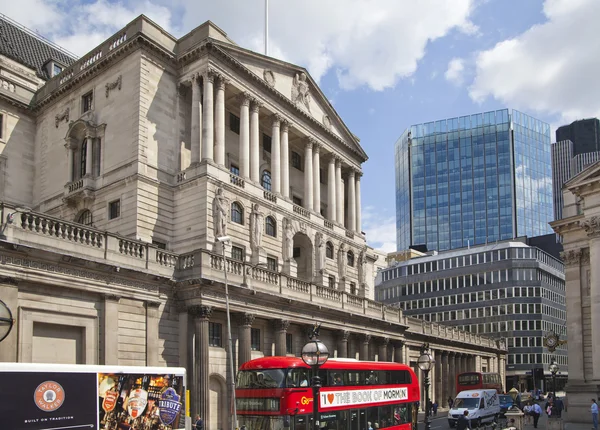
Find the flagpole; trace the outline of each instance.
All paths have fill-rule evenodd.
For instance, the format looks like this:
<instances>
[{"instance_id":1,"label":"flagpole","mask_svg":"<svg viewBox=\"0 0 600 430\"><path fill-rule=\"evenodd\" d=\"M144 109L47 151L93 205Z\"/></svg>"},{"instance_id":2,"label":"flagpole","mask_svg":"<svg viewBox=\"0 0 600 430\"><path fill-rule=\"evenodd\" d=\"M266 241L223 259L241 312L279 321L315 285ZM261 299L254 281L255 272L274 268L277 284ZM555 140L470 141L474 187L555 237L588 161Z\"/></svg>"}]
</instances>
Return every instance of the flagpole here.
<instances>
[{"instance_id":1,"label":"flagpole","mask_svg":"<svg viewBox=\"0 0 600 430\"><path fill-rule=\"evenodd\" d=\"M264 36L265 38L264 43L265 55L268 55L268 9L269 1L265 0L265 32Z\"/></svg>"}]
</instances>

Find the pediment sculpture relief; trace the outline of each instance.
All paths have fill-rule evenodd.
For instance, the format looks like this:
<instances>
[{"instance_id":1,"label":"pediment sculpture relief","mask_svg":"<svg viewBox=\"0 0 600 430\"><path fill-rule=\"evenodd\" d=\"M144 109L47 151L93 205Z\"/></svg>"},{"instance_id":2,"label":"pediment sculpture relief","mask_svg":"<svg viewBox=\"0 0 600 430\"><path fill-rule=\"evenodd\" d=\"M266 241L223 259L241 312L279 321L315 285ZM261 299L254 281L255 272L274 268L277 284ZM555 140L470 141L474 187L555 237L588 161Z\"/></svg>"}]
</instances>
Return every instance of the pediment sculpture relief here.
<instances>
[{"instance_id":1,"label":"pediment sculpture relief","mask_svg":"<svg viewBox=\"0 0 600 430\"><path fill-rule=\"evenodd\" d=\"M291 91L291 98L292 102L305 108L310 113L310 106L311 96L306 74L304 72L300 72L295 74Z\"/></svg>"},{"instance_id":2,"label":"pediment sculpture relief","mask_svg":"<svg viewBox=\"0 0 600 430\"><path fill-rule=\"evenodd\" d=\"M263 73L263 77L265 81L270 87L274 87L276 82L276 79L274 73L270 70L265 69Z\"/></svg>"},{"instance_id":3,"label":"pediment sculpture relief","mask_svg":"<svg viewBox=\"0 0 600 430\"><path fill-rule=\"evenodd\" d=\"M323 115L323 119L322 121L325 128L330 131L331 129L331 121L329 116L327 115Z\"/></svg>"}]
</instances>

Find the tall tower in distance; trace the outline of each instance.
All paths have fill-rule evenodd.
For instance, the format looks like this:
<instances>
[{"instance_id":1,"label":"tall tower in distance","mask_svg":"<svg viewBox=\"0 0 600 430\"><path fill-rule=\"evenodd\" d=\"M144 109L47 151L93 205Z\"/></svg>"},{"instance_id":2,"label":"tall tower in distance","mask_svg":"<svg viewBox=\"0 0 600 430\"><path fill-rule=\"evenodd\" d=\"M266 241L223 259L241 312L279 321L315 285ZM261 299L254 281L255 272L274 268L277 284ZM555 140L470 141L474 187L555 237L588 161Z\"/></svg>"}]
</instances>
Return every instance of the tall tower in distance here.
<instances>
[{"instance_id":1,"label":"tall tower in distance","mask_svg":"<svg viewBox=\"0 0 600 430\"><path fill-rule=\"evenodd\" d=\"M600 151L600 120L597 118L592 118L574 121L570 124L559 127L556 131L556 142L559 142L569 140L574 143L573 152L573 156L585 153Z\"/></svg>"}]
</instances>

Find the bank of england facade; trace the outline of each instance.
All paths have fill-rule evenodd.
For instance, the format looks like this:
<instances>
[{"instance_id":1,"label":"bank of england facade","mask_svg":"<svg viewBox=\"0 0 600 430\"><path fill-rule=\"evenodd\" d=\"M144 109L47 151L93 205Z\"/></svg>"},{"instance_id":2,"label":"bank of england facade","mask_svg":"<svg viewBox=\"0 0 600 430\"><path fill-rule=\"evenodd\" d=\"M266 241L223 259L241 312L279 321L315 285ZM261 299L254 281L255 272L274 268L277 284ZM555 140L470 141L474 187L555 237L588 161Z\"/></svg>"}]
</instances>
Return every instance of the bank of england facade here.
<instances>
[{"instance_id":1,"label":"bank of england facade","mask_svg":"<svg viewBox=\"0 0 600 430\"><path fill-rule=\"evenodd\" d=\"M416 365L421 345L428 342L437 361L432 376L432 395L439 399L453 395L454 375L462 370L504 370L507 349L502 342L416 319L374 300L373 284L377 269L385 264L385 255L368 247L361 226L361 175L366 153L304 68L243 49L209 21L178 40L143 15L78 60L17 24L1 19L12 48L0 53L0 170L1 228L0 245L0 297L12 311L17 323L0 350L1 361L168 366L185 366L191 393L191 412L202 414L210 428L228 428L228 401L227 331L224 274L229 278L234 366L263 355L298 355L314 322L322 323L321 339L335 356L374 360L392 360ZM24 40L35 49L18 51Z\"/></svg>"}]
</instances>

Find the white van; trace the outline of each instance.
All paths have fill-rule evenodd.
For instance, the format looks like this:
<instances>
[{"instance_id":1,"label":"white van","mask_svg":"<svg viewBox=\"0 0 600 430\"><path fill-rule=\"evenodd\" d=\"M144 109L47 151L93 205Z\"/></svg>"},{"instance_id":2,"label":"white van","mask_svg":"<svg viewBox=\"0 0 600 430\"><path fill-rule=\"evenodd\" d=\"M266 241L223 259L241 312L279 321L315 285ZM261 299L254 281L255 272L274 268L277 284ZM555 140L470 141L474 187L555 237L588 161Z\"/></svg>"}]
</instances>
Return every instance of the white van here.
<instances>
[{"instance_id":1,"label":"white van","mask_svg":"<svg viewBox=\"0 0 600 430\"><path fill-rule=\"evenodd\" d=\"M459 393L454 401L453 407L448 411L448 420L450 427L455 427L458 419L463 415L466 409L469 413L467 417L470 421L472 426L480 427L482 423L493 422L500 412L499 396L494 388L484 390L467 390Z\"/></svg>"}]
</instances>

